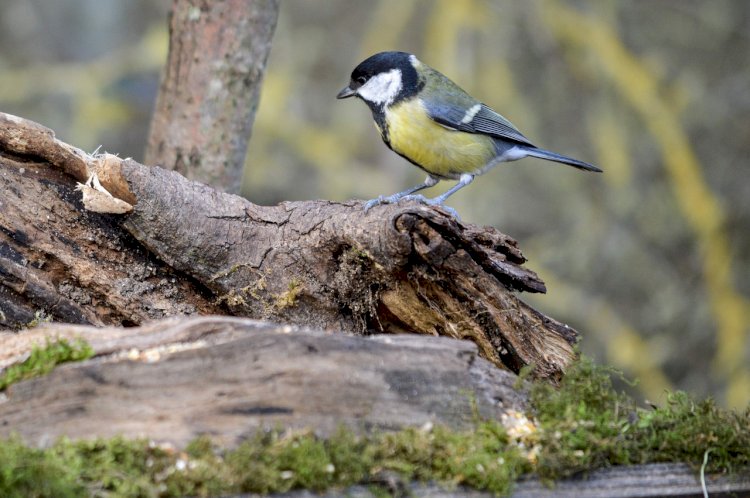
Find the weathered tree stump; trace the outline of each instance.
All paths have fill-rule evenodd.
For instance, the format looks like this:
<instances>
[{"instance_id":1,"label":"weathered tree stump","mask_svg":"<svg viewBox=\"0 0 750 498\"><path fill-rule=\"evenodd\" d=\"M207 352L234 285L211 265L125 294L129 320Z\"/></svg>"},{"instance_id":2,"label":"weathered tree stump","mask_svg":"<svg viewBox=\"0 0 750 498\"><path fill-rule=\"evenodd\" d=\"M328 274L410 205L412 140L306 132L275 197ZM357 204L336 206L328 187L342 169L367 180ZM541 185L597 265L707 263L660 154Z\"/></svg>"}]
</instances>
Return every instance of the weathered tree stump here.
<instances>
[{"instance_id":1,"label":"weathered tree stump","mask_svg":"<svg viewBox=\"0 0 750 498\"><path fill-rule=\"evenodd\" d=\"M527 306L514 291L545 292L544 283L522 263L526 262L516 242L493 228L463 224L435 208L411 204L387 205L364 213L358 200L342 203L325 201L285 202L275 206L259 206L237 196L222 193L172 172L108 154L92 156L57 140L51 130L15 116L0 113L0 293L3 297L0 325L20 328L40 309L57 320L98 325L137 325L150 318L182 314L219 312L331 330L357 332L409 332L473 340L485 359L516 372L532 363L538 376L557 379L574 356L575 331ZM83 187L84 204L91 209L124 214L93 214L83 209L75 185L94 174L114 197L89 187Z\"/></svg>"}]
</instances>

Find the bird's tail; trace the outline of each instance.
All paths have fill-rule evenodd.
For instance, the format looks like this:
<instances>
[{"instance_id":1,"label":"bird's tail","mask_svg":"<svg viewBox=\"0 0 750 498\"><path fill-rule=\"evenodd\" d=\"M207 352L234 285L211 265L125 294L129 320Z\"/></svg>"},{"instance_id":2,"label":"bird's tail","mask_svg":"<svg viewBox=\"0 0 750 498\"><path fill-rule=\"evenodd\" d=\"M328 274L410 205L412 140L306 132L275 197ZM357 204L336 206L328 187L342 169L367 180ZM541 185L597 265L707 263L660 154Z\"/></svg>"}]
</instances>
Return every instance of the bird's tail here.
<instances>
[{"instance_id":1,"label":"bird's tail","mask_svg":"<svg viewBox=\"0 0 750 498\"><path fill-rule=\"evenodd\" d=\"M565 164L584 170L598 172L603 172L600 168L588 163L572 158L543 149L530 147L525 148L525 152L530 156Z\"/></svg>"}]
</instances>

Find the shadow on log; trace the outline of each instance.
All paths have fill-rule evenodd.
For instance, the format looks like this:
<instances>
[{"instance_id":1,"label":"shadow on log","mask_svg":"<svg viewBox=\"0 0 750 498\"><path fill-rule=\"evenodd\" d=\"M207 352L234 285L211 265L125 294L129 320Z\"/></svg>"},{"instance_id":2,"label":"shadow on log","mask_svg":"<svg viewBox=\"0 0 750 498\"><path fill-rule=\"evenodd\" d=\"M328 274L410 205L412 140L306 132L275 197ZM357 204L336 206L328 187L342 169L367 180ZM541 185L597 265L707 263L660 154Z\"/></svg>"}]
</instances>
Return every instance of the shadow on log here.
<instances>
[{"instance_id":1,"label":"shadow on log","mask_svg":"<svg viewBox=\"0 0 750 498\"><path fill-rule=\"evenodd\" d=\"M258 206L236 195L224 194L171 172L107 154L92 156L56 139L52 131L22 118L0 113L0 296L0 326L21 327L40 309L57 320L98 325L135 325L152 318L178 314L226 313L318 328L359 333L408 332L473 340L484 358L515 372L532 363L538 376L557 380L574 356L575 331L527 306L513 291L545 292L544 284L535 273L521 265L526 261L514 240L492 228L463 224L435 208L411 204L386 205L364 213L359 202L338 203L325 201L285 202L275 206ZM94 174L94 183L79 186L87 209L124 214L93 214L83 209L75 182L86 182Z\"/></svg>"}]
</instances>

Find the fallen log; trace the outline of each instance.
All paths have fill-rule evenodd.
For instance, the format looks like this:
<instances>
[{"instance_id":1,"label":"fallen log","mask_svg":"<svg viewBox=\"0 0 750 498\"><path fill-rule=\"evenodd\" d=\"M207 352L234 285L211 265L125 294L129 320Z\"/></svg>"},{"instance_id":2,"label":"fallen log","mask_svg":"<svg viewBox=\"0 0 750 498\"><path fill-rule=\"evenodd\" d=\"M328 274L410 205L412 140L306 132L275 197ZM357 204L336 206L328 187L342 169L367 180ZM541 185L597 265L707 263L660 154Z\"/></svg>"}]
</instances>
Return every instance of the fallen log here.
<instances>
[{"instance_id":1,"label":"fallen log","mask_svg":"<svg viewBox=\"0 0 750 498\"><path fill-rule=\"evenodd\" d=\"M410 334L363 337L305 329L240 318L210 317L173 317L133 328L46 324L19 334L7 331L1 335L0 369L25 360L33 346L60 339L83 339L94 349L92 359L61 365L48 375L12 384L0 397L0 438L15 435L32 447L47 447L63 436L76 440L120 436L145 438L167 447L182 448L193 438L204 435L227 450L262 430L303 429L325 438L342 425L361 434L416 426L426 431L439 424L458 429L469 429L482 420L508 420L528 410L524 392L514 388L518 378L478 357L477 347L471 342ZM552 483L528 475L514 485L512 497L600 497L617 498L671 496L745 496L750 488L748 473L706 474L703 483L693 467L683 463L654 463L601 469ZM398 495L480 497L495 495L463 487L454 488L432 483L402 481L397 474L375 474L369 486L360 485L324 493L302 490L272 496L298 497L327 496L379 496L370 487L375 483Z\"/></svg>"},{"instance_id":2,"label":"fallen log","mask_svg":"<svg viewBox=\"0 0 750 498\"><path fill-rule=\"evenodd\" d=\"M47 446L63 436L73 439L107 438L120 435L132 438L145 437L181 448L200 435L208 435L223 446L232 447L259 431L277 429L309 429L326 438L341 425L359 432L438 424L458 429L472 428L480 419L502 420L504 414L526 410L522 392L514 390L515 376L478 357L476 346L469 342L408 334L359 337L230 317L184 317L161 320L138 328L105 327L47 324L22 334L4 335L0 366L5 367L25 359L34 344L44 345L47 340L82 338L90 344L96 354L92 359L60 366L48 375L9 386L0 405L0 437L19 436L30 446Z\"/></svg>"},{"instance_id":3,"label":"fallen log","mask_svg":"<svg viewBox=\"0 0 750 498\"><path fill-rule=\"evenodd\" d=\"M557 379L573 357L577 332L526 305L514 292L545 292L544 283L522 264L526 261L515 240L491 228L464 224L436 208L404 203L379 207L364 214L359 201L341 203L326 201L284 202L276 206L258 206L238 196L222 193L170 171L107 154L91 155L56 139L51 129L12 115L0 114L0 296L0 326L21 328L41 312L55 320L98 325L139 325L146 320L180 314L223 313L331 330L368 334L375 332L407 332L473 340L484 358L514 372L533 363L537 377Z\"/></svg>"}]
</instances>

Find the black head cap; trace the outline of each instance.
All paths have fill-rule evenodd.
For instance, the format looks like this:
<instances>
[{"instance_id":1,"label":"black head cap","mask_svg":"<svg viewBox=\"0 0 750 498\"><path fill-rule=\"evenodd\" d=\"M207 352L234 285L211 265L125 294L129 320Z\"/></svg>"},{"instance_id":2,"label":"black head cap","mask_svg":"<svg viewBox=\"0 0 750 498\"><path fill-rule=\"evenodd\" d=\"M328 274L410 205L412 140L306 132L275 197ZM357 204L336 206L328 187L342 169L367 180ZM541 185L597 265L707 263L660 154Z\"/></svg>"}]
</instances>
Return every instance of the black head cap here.
<instances>
[{"instance_id":1,"label":"black head cap","mask_svg":"<svg viewBox=\"0 0 750 498\"><path fill-rule=\"evenodd\" d=\"M405 52L393 51L376 53L360 63L352 72L349 88L354 91L363 85L373 76L396 69L401 71L403 90L399 100L410 96L418 92L420 86L418 74L412 62L413 55Z\"/></svg>"},{"instance_id":2,"label":"black head cap","mask_svg":"<svg viewBox=\"0 0 750 498\"><path fill-rule=\"evenodd\" d=\"M399 69L403 72L409 68L414 69L410 60L411 54L403 52L389 51L391 52L381 52L371 56L359 64L353 71L351 75L352 82L358 82L363 83L372 76L390 71L393 69Z\"/></svg>"}]
</instances>

